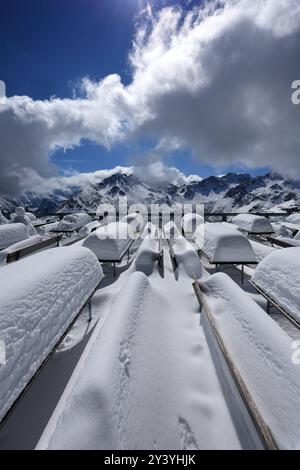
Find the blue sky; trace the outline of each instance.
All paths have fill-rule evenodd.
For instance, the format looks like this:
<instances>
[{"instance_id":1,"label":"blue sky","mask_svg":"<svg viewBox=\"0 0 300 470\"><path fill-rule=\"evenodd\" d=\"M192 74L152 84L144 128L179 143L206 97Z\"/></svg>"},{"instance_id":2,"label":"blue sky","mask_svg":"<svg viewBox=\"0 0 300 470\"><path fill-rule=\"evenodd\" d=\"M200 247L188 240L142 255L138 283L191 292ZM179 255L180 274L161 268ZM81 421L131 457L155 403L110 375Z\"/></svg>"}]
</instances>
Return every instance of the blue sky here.
<instances>
[{"instance_id":1,"label":"blue sky","mask_svg":"<svg viewBox=\"0 0 300 470\"><path fill-rule=\"evenodd\" d=\"M54 95L62 98L71 97L74 84L83 77L87 76L94 80L98 80L112 73L119 73L124 84L130 83L131 77L128 56L134 34L136 16L144 0L9 0L1 3L0 28L0 78L6 82L7 96L26 95L36 99L47 99ZM155 146L155 142L136 140L114 145L109 151L101 146L84 141L82 145L66 152L58 151L51 158L62 171L76 170L82 172L113 167L117 165L130 165L135 158L152 150ZM195 173L204 176L223 173L227 170L245 171L257 174L266 172L267 168L250 171L242 167L215 168L194 158L191 150L172 151L165 157L167 165L174 165L187 174ZM153 0L152 4L154 9L177 3L187 9L200 2L183 0L176 2L169 0Z\"/></svg>"}]
</instances>

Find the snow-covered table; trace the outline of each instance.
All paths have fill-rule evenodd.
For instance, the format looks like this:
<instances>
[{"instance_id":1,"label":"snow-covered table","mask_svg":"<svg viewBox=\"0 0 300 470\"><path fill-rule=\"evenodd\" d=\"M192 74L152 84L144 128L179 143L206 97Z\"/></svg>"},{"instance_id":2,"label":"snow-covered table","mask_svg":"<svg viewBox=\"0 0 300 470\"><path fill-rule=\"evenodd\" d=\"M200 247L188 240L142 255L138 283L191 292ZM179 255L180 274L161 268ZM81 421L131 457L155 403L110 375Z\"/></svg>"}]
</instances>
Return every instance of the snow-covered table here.
<instances>
[{"instance_id":1,"label":"snow-covered table","mask_svg":"<svg viewBox=\"0 0 300 470\"><path fill-rule=\"evenodd\" d=\"M78 242L83 246L89 248L96 255L99 262L106 263L113 263L114 275L116 277L116 263L120 263L127 252L129 259L129 250L135 240L129 237L132 230L128 223L122 222L111 223L97 229L85 238L82 242Z\"/></svg>"},{"instance_id":2,"label":"snow-covered table","mask_svg":"<svg viewBox=\"0 0 300 470\"><path fill-rule=\"evenodd\" d=\"M251 280L252 285L268 300L268 312L271 304L279 309L291 322L300 329L300 247L294 248L287 248L283 250L275 250L270 254L259 264L254 273Z\"/></svg>"},{"instance_id":3,"label":"snow-covered table","mask_svg":"<svg viewBox=\"0 0 300 470\"><path fill-rule=\"evenodd\" d=\"M238 226L242 230L249 234L262 235L271 234L275 232L269 220L265 217L252 214L240 214L232 218L232 223Z\"/></svg>"},{"instance_id":4,"label":"snow-covered table","mask_svg":"<svg viewBox=\"0 0 300 470\"><path fill-rule=\"evenodd\" d=\"M244 265L257 264L257 260L251 244L245 235L244 235L233 226L232 228L226 223L205 223L204 228L200 225L195 232L195 241L200 250L208 259L210 263L215 265L217 270L220 265L242 265L242 270L241 275L243 284L244 278Z\"/></svg>"}]
</instances>

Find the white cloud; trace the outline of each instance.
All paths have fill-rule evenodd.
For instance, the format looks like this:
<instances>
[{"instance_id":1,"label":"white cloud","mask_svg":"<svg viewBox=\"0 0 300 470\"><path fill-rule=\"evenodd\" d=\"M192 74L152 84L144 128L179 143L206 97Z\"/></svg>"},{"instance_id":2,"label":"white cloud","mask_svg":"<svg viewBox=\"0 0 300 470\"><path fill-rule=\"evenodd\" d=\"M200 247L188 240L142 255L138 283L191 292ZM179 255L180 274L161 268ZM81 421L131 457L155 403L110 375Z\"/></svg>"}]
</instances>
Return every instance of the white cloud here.
<instances>
[{"instance_id":1,"label":"white cloud","mask_svg":"<svg viewBox=\"0 0 300 470\"><path fill-rule=\"evenodd\" d=\"M251 167L268 166L293 176L300 176L300 107L291 105L291 83L300 77L300 5L298 0L232 0L209 2L203 7L184 14L179 8L165 8L157 14L146 8L139 23L130 59L132 66L132 82L125 87L118 75L111 75L96 84L87 78L82 81L82 96L71 99L55 99L35 101L28 97L0 98L1 193L24 187L24 174L44 178L54 177L56 169L50 162L49 154L57 149L78 146L83 138L108 147L123 139L144 136L155 137L163 148L186 147L192 149L195 157L212 165L228 166L237 163Z\"/></svg>"}]
</instances>

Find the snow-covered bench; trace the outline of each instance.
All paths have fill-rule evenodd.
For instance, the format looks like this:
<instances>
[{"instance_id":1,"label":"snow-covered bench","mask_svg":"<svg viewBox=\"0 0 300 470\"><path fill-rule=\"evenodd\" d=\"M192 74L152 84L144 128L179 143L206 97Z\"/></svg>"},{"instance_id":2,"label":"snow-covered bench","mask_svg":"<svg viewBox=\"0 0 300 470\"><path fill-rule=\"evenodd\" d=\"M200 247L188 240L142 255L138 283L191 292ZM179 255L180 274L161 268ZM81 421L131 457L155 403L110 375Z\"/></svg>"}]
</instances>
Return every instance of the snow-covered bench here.
<instances>
[{"instance_id":1,"label":"snow-covered bench","mask_svg":"<svg viewBox=\"0 0 300 470\"><path fill-rule=\"evenodd\" d=\"M258 235L262 235L271 234L275 232L269 220L265 217L252 214L240 214L232 218L232 223L238 226L242 230L249 234Z\"/></svg>"},{"instance_id":2,"label":"snow-covered bench","mask_svg":"<svg viewBox=\"0 0 300 470\"><path fill-rule=\"evenodd\" d=\"M251 282L254 287L268 300L268 312L272 304L278 309L295 325L300 329L300 247L297 248L288 248L284 250L275 250L265 258L257 267L252 277Z\"/></svg>"},{"instance_id":3,"label":"snow-covered bench","mask_svg":"<svg viewBox=\"0 0 300 470\"><path fill-rule=\"evenodd\" d=\"M152 274L154 267L155 263L160 261L161 252L159 240L154 238L150 234L146 237L145 237L135 256L135 267L137 271L140 271L147 275Z\"/></svg>"},{"instance_id":4,"label":"snow-covered bench","mask_svg":"<svg viewBox=\"0 0 300 470\"><path fill-rule=\"evenodd\" d=\"M275 237L267 236L266 238L269 243L273 246L275 245L280 247L283 248L287 248L300 246L300 240L294 238L282 237Z\"/></svg>"},{"instance_id":5,"label":"snow-covered bench","mask_svg":"<svg viewBox=\"0 0 300 470\"><path fill-rule=\"evenodd\" d=\"M284 330L266 314L261 307L228 276L222 273L211 275L207 280L194 283L194 288L199 302L204 308L202 324L206 325L215 341L211 343L218 353L219 364L223 364L224 380L230 381L225 369L229 370L233 378L232 385L236 387L245 404L251 418L265 447L269 448L292 449L300 449L300 382L299 365L294 365L291 359L292 353L292 340ZM245 413L242 412L243 419L245 423ZM235 396L232 390L231 396Z\"/></svg>"},{"instance_id":6,"label":"snow-covered bench","mask_svg":"<svg viewBox=\"0 0 300 470\"><path fill-rule=\"evenodd\" d=\"M83 227L92 221L91 217L88 214L84 213L73 213L75 214L71 214L64 216L64 218L56 224L56 226L51 229L51 232L60 233L64 233L68 235L69 235L76 231L77 232Z\"/></svg>"},{"instance_id":7,"label":"snow-covered bench","mask_svg":"<svg viewBox=\"0 0 300 470\"><path fill-rule=\"evenodd\" d=\"M183 237L175 239L170 247L170 251L171 257L175 257L173 263L179 270L182 267L186 275L192 278L201 278L205 272L204 268L203 268L197 252L190 242Z\"/></svg>"},{"instance_id":8,"label":"snow-covered bench","mask_svg":"<svg viewBox=\"0 0 300 470\"><path fill-rule=\"evenodd\" d=\"M182 235L176 224L172 221L170 221L164 225L163 228L163 232L164 238L168 240L173 239L180 237L182 237Z\"/></svg>"},{"instance_id":9,"label":"snow-covered bench","mask_svg":"<svg viewBox=\"0 0 300 470\"><path fill-rule=\"evenodd\" d=\"M79 243L83 246L88 248L95 253L99 262L111 263L113 264L114 276L116 276L116 263L122 262L124 256L127 252L129 260L130 247L135 240L130 237L131 230L128 224L124 222L119 222L117 223L111 223L99 228L86 237L83 241Z\"/></svg>"},{"instance_id":10,"label":"snow-covered bench","mask_svg":"<svg viewBox=\"0 0 300 470\"><path fill-rule=\"evenodd\" d=\"M18 262L0 267L0 339L5 346L6 354L6 362L0 366L0 421L4 418L25 389L58 346L75 321L101 281L103 274L101 267L95 256L90 250L80 247L61 247L47 250L23 259Z\"/></svg>"},{"instance_id":11,"label":"snow-covered bench","mask_svg":"<svg viewBox=\"0 0 300 470\"><path fill-rule=\"evenodd\" d=\"M29 236L28 231L25 225L21 223L12 223L10 224L6 224L0 225L0 250L4 249L12 245L28 238Z\"/></svg>"},{"instance_id":12,"label":"snow-covered bench","mask_svg":"<svg viewBox=\"0 0 300 470\"><path fill-rule=\"evenodd\" d=\"M199 226L195 233L195 241L200 250L208 259L210 264L214 264L217 270L220 265L241 265L241 281L244 282L244 265L248 265L257 264L257 260L249 239L239 231L225 223L206 223L203 231L203 227Z\"/></svg>"},{"instance_id":13,"label":"snow-covered bench","mask_svg":"<svg viewBox=\"0 0 300 470\"><path fill-rule=\"evenodd\" d=\"M46 248L52 246L56 245L58 247L60 242L62 238L62 235L53 236L48 238L44 238L38 235L33 235L27 239L12 245L7 248L1 252L1 261L4 254L6 263L17 261L22 257L30 255Z\"/></svg>"}]
</instances>

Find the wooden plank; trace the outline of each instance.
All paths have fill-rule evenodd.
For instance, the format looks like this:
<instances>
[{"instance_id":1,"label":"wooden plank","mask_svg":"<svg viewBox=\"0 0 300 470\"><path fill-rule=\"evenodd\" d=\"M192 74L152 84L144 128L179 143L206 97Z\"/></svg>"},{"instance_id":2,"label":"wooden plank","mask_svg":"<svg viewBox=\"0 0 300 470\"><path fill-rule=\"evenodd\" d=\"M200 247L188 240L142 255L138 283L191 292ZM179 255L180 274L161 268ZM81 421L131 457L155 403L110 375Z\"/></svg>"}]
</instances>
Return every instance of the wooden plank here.
<instances>
[{"instance_id":1,"label":"wooden plank","mask_svg":"<svg viewBox=\"0 0 300 470\"><path fill-rule=\"evenodd\" d=\"M272 246L275 245L279 246L283 248L297 247L297 245L294 245L282 240L274 238L274 237L267 236L266 238L269 243L271 243Z\"/></svg>"},{"instance_id":2,"label":"wooden plank","mask_svg":"<svg viewBox=\"0 0 300 470\"><path fill-rule=\"evenodd\" d=\"M221 351L227 364L229 370L251 418L265 449L270 450L277 450L278 447L274 438L269 428L265 422L241 374L235 364L225 345L225 344L217 328L216 324L203 294L197 281L194 281L193 286L194 290L200 306L203 306L210 325Z\"/></svg>"}]
</instances>

